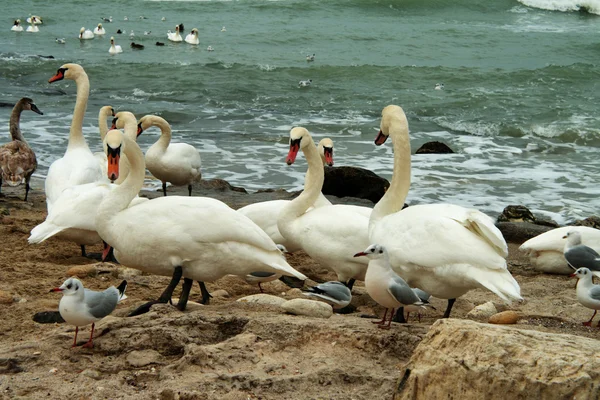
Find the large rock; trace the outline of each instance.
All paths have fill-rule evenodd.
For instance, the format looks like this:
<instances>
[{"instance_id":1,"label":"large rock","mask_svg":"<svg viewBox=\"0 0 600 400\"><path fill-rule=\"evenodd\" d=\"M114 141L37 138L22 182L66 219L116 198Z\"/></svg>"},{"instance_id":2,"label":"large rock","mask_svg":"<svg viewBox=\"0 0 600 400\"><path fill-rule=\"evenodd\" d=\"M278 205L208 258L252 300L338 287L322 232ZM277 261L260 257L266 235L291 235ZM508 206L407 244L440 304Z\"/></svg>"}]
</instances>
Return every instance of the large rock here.
<instances>
[{"instance_id":1,"label":"large rock","mask_svg":"<svg viewBox=\"0 0 600 400\"><path fill-rule=\"evenodd\" d=\"M528 222L497 222L496 226L501 232L506 242L520 244L534 237L553 229L553 228Z\"/></svg>"},{"instance_id":2,"label":"large rock","mask_svg":"<svg viewBox=\"0 0 600 400\"><path fill-rule=\"evenodd\" d=\"M459 399L463 400L476 399L498 400L511 399L599 399L600 393L600 341L579 336L549 333L480 323L466 320L441 319L434 324L425 338L418 346L402 372L394 399Z\"/></svg>"},{"instance_id":3,"label":"large rock","mask_svg":"<svg viewBox=\"0 0 600 400\"><path fill-rule=\"evenodd\" d=\"M318 318L328 318L332 316L333 312L332 308L330 305L323 302L297 298L285 302L280 306L285 312L296 315L301 315Z\"/></svg>"},{"instance_id":4,"label":"large rock","mask_svg":"<svg viewBox=\"0 0 600 400\"><path fill-rule=\"evenodd\" d=\"M369 170L361 168L345 166L339 167L325 167L325 179L321 193L338 197L353 197L367 199L375 203L382 197L389 186L389 182L384 178L381 177Z\"/></svg>"},{"instance_id":5,"label":"large rock","mask_svg":"<svg viewBox=\"0 0 600 400\"><path fill-rule=\"evenodd\" d=\"M442 142L436 141L430 141L432 142L427 142L420 147L416 150L415 154L450 154L455 153L449 146Z\"/></svg>"}]
</instances>

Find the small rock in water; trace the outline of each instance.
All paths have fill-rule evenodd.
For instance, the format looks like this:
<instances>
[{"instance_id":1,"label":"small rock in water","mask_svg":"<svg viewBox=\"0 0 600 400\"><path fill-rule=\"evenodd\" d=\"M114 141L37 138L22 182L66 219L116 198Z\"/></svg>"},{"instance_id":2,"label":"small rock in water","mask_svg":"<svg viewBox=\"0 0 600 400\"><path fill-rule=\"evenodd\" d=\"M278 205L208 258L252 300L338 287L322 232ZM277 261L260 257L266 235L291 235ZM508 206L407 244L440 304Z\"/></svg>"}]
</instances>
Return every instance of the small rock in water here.
<instances>
[{"instance_id":1,"label":"small rock in water","mask_svg":"<svg viewBox=\"0 0 600 400\"><path fill-rule=\"evenodd\" d=\"M498 312L492 301L488 302L484 303L477 306L467 313L466 317L469 319L480 320L486 320Z\"/></svg>"},{"instance_id":2,"label":"small rock in water","mask_svg":"<svg viewBox=\"0 0 600 400\"><path fill-rule=\"evenodd\" d=\"M514 311L510 310L508 311L504 311L493 315L489 318L488 322L492 324L514 324L518 321L519 317L519 315Z\"/></svg>"},{"instance_id":3,"label":"small rock in water","mask_svg":"<svg viewBox=\"0 0 600 400\"><path fill-rule=\"evenodd\" d=\"M331 306L323 302L310 300L306 299L298 299L300 298L287 301L280 306L285 312L290 313L296 315L301 315L319 318L329 318L333 314L333 310Z\"/></svg>"},{"instance_id":4,"label":"small rock in water","mask_svg":"<svg viewBox=\"0 0 600 400\"><path fill-rule=\"evenodd\" d=\"M95 265L83 265L79 266L76 266L71 268L67 271L67 275L70 276L76 276L80 278L84 278L94 276L98 275L97 274L97 269Z\"/></svg>"},{"instance_id":5,"label":"small rock in water","mask_svg":"<svg viewBox=\"0 0 600 400\"><path fill-rule=\"evenodd\" d=\"M267 294L257 294L253 295L247 296L241 298L236 301L243 302L259 304L266 305L279 306L286 302L286 300L276 296Z\"/></svg>"}]
</instances>

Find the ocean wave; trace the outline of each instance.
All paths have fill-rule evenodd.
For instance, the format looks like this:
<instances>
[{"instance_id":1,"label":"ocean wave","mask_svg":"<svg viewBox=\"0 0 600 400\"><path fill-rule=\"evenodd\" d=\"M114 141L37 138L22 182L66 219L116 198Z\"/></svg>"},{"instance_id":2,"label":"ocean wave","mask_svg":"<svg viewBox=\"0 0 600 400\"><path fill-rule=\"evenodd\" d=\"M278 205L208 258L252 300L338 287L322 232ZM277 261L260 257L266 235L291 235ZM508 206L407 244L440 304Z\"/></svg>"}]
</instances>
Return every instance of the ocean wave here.
<instances>
[{"instance_id":1,"label":"ocean wave","mask_svg":"<svg viewBox=\"0 0 600 400\"><path fill-rule=\"evenodd\" d=\"M520 3L529 7L552 11L569 12L577 11L600 15L600 0L516 0Z\"/></svg>"}]
</instances>

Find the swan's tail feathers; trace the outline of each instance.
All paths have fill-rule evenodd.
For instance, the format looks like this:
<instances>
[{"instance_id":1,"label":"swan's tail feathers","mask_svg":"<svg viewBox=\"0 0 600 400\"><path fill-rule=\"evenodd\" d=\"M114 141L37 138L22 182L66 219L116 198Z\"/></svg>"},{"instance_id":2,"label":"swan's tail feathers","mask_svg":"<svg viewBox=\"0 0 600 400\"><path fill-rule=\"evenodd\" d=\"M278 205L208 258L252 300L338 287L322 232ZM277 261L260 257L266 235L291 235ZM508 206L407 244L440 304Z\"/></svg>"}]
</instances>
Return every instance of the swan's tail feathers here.
<instances>
[{"instance_id":1,"label":"swan's tail feathers","mask_svg":"<svg viewBox=\"0 0 600 400\"><path fill-rule=\"evenodd\" d=\"M305 275L296 270L284 261L283 261L279 263L270 263L269 266L283 275L292 276L301 280L305 280L308 279Z\"/></svg>"},{"instance_id":2,"label":"swan's tail feathers","mask_svg":"<svg viewBox=\"0 0 600 400\"><path fill-rule=\"evenodd\" d=\"M40 243L64 230L65 228L57 226L48 222L44 222L40 224L33 228L27 241L31 244L35 244Z\"/></svg>"},{"instance_id":3,"label":"swan's tail feathers","mask_svg":"<svg viewBox=\"0 0 600 400\"><path fill-rule=\"evenodd\" d=\"M481 285L497 295L505 301L509 303L513 300L517 300L522 301L523 299L520 293L520 286L508 270L503 270L483 271L473 268L472 275L475 280Z\"/></svg>"},{"instance_id":4,"label":"swan's tail feathers","mask_svg":"<svg viewBox=\"0 0 600 400\"><path fill-rule=\"evenodd\" d=\"M119 298L118 302L119 302L128 298L127 297L125 293L127 286L127 281L125 280L123 280L119 286L118 285L117 289L119 292Z\"/></svg>"},{"instance_id":5,"label":"swan's tail feathers","mask_svg":"<svg viewBox=\"0 0 600 400\"><path fill-rule=\"evenodd\" d=\"M493 221L487 215L483 214L476 210L474 210L468 213L468 218L465 225L467 229L469 229L487 242L496 250L496 252L505 258L508 256L508 246L500 230L494 225Z\"/></svg>"}]
</instances>

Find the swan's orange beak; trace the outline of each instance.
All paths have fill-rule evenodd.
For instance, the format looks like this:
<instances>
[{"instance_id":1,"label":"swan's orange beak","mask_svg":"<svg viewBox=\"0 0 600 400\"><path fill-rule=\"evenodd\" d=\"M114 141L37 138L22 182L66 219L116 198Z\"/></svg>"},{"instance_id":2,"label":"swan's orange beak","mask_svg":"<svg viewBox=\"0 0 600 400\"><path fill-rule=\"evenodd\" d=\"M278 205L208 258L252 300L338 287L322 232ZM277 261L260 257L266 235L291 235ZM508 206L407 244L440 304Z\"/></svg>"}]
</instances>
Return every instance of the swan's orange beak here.
<instances>
[{"instance_id":1,"label":"swan's orange beak","mask_svg":"<svg viewBox=\"0 0 600 400\"><path fill-rule=\"evenodd\" d=\"M300 148L300 140L302 139L294 139L296 140L291 139L290 142L290 147L288 155L286 161L287 164L290 165L294 163L297 155Z\"/></svg>"},{"instance_id":2,"label":"swan's orange beak","mask_svg":"<svg viewBox=\"0 0 600 400\"><path fill-rule=\"evenodd\" d=\"M64 79L65 69L63 68L59 68L61 69L58 69L56 74L47 81L50 83Z\"/></svg>"},{"instance_id":3,"label":"swan's orange beak","mask_svg":"<svg viewBox=\"0 0 600 400\"><path fill-rule=\"evenodd\" d=\"M116 118L113 118L111 128L110 128L111 130L118 129L116 126L116 122L118 118L114 117Z\"/></svg>"},{"instance_id":4,"label":"swan's orange beak","mask_svg":"<svg viewBox=\"0 0 600 400\"><path fill-rule=\"evenodd\" d=\"M353 258L354 257L366 256L368 255L364 252L361 252L354 254Z\"/></svg>"},{"instance_id":5,"label":"swan's orange beak","mask_svg":"<svg viewBox=\"0 0 600 400\"><path fill-rule=\"evenodd\" d=\"M120 147L113 149L109 146L107 149L107 155L108 163L107 174L110 181L113 182L118 179L119 175Z\"/></svg>"},{"instance_id":6,"label":"swan's orange beak","mask_svg":"<svg viewBox=\"0 0 600 400\"><path fill-rule=\"evenodd\" d=\"M324 147L324 151L325 161L328 166L333 166L334 163L333 158L333 149L331 148Z\"/></svg>"},{"instance_id":7,"label":"swan's orange beak","mask_svg":"<svg viewBox=\"0 0 600 400\"><path fill-rule=\"evenodd\" d=\"M135 137L139 137L139 135L141 135L143 131L141 124L142 123L138 123L137 128L137 136Z\"/></svg>"},{"instance_id":8,"label":"swan's orange beak","mask_svg":"<svg viewBox=\"0 0 600 400\"><path fill-rule=\"evenodd\" d=\"M383 144L387 140L388 136L384 135L382 131L380 130L374 142L378 146Z\"/></svg>"}]
</instances>

